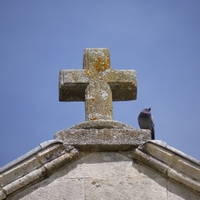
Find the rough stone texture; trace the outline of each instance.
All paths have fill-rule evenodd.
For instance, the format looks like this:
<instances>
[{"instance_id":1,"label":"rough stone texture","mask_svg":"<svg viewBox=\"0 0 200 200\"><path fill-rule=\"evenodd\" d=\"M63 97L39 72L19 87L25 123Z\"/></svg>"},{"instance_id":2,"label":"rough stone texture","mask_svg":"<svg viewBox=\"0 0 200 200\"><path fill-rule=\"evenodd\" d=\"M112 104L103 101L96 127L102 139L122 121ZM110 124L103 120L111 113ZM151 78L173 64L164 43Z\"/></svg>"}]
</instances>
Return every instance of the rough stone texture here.
<instances>
[{"instance_id":1,"label":"rough stone texture","mask_svg":"<svg viewBox=\"0 0 200 200\"><path fill-rule=\"evenodd\" d=\"M145 164L161 173L165 176L178 182L198 192L200 192L200 165L198 161L192 158L191 158L185 154L186 156L181 152L173 148L172 148L165 143L161 141L149 141L134 151L133 156L133 158Z\"/></svg>"},{"instance_id":2,"label":"rough stone texture","mask_svg":"<svg viewBox=\"0 0 200 200\"><path fill-rule=\"evenodd\" d=\"M143 199L148 200L181 200L186 199L199 200L200 195L187 188L160 175L160 174L141 163L136 162L131 159L127 151L123 154L112 152L99 152L89 154L74 162L69 165L66 165L48 178L24 190L20 193L9 197L8 199L16 200L20 199L27 200L35 199L46 200L50 199L83 200L92 200L97 199L108 200L112 199L115 200L123 199L131 200L129 199L139 200Z\"/></svg>"},{"instance_id":3,"label":"rough stone texture","mask_svg":"<svg viewBox=\"0 0 200 200\"><path fill-rule=\"evenodd\" d=\"M137 93L137 87L136 74L135 70L114 70L110 69L110 55L109 50L105 48L101 48L95 49L88 48L84 50L84 57L83 70L64 70L60 71L59 88L59 101L85 101L86 113L86 120L96 120L100 119L105 120L112 120L113 116L112 111L112 101L118 101L131 100L136 99Z\"/></svg>"},{"instance_id":4,"label":"rough stone texture","mask_svg":"<svg viewBox=\"0 0 200 200\"><path fill-rule=\"evenodd\" d=\"M78 157L78 152L76 149L72 148L68 149L68 147L65 147L62 143L60 144L56 144L52 145L47 148L42 150L23 160L21 162L6 169L0 173L0 199L4 199L8 196L18 191L22 190L26 187L33 184L38 182L46 178L56 171L57 169L70 162Z\"/></svg>"},{"instance_id":5,"label":"rough stone texture","mask_svg":"<svg viewBox=\"0 0 200 200\"><path fill-rule=\"evenodd\" d=\"M132 149L141 145L145 142L151 139L151 134L149 130L142 129L138 130L128 125L124 124L120 122L109 120L97 120L93 121L89 121L78 124L66 130L61 130L54 135L55 139L64 141L68 145L72 145L80 150L89 151L106 151L127 150Z\"/></svg>"}]
</instances>

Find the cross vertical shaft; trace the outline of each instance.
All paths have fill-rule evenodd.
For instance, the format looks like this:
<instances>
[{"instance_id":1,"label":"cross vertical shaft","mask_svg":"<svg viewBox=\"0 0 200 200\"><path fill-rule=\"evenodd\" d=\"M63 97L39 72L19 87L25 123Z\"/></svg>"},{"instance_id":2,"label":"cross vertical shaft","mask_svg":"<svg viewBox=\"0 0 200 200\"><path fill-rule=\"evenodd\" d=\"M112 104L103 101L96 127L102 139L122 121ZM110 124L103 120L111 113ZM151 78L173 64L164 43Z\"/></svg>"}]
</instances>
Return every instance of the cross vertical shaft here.
<instances>
[{"instance_id":1,"label":"cross vertical shaft","mask_svg":"<svg viewBox=\"0 0 200 200\"><path fill-rule=\"evenodd\" d=\"M110 87L103 77L103 73L106 70L110 69L110 57L109 50L107 49L85 49L84 52L84 57L83 68L87 70L88 70L88 75L90 78L90 83L87 87L85 93L85 98L86 116L86 120L95 120L97 119L112 120L113 116L112 109L112 92Z\"/></svg>"}]
</instances>

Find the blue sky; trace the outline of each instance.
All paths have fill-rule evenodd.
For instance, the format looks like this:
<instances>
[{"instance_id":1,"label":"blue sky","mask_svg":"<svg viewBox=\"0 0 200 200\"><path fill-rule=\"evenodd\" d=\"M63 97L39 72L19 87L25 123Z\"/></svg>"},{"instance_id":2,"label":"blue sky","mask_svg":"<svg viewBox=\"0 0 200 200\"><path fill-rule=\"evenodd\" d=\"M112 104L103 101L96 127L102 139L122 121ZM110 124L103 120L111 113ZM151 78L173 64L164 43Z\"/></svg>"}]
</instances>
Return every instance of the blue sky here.
<instances>
[{"instance_id":1,"label":"blue sky","mask_svg":"<svg viewBox=\"0 0 200 200\"><path fill-rule=\"evenodd\" d=\"M56 1L50 0L36 0L32 1L24 0L0 0L0 92L1 96L0 103L0 167L22 155L47 140L53 139L55 133L62 129L66 129L85 120L85 111L84 102L58 102L58 77L60 69L82 69L84 48L109 48L111 56L111 68L116 69L133 69L137 70L138 90L137 101L113 102L114 119L138 128L137 117L142 108L151 107L155 123L156 139L165 141L170 145L196 158L200 159L200 62L200 0L194 0L189 1L183 0L152 0L132 1L112 0L108 1L104 0L98 1L90 0L78 1L60 0Z\"/></svg>"}]
</instances>

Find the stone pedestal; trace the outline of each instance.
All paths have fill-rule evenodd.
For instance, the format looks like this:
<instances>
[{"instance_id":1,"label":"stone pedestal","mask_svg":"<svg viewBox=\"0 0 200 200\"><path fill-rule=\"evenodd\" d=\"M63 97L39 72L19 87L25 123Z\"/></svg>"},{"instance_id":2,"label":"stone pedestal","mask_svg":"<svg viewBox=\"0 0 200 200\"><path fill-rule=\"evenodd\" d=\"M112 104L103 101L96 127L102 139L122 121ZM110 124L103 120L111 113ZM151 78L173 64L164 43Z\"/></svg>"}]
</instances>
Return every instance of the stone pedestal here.
<instances>
[{"instance_id":1,"label":"stone pedestal","mask_svg":"<svg viewBox=\"0 0 200 200\"><path fill-rule=\"evenodd\" d=\"M129 150L135 148L145 143L146 141L151 140L151 135L150 130L136 129L126 124L119 122L111 120L96 120L94 121L87 121L76 125L66 130L62 130L56 133L54 137L55 139L64 141L65 144L74 146L80 150L89 151L108 151Z\"/></svg>"}]
</instances>

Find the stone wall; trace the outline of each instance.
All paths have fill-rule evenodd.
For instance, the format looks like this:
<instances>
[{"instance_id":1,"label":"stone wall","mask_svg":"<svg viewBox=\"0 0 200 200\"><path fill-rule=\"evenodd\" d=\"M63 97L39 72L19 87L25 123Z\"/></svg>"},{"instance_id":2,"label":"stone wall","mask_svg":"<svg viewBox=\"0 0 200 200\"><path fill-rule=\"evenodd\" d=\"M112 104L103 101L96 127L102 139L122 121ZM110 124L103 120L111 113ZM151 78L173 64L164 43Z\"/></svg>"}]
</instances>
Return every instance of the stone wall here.
<instances>
[{"instance_id":1,"label":"stone wall","mask_svg":"<svg viewBox=\"0 0 200 200\"><path fill-rule=\"evenodd\" d=\"M80 153L80 158L77 160L61 168L55 173L48 178L40 182L25 189L19 193L9 197L6 199L19 200L17 199L29 200L34 199L46 200L50 199L75 200L92 200L96 199L109 200L129 199L140 200L142 199L147 200L177 200L181 199L196 200L200 198L198 194L182 185L172 180L162 176L157 172L137 161L132 159L132 153L127 151L122 153L112 152L94 152L89 154L85 153Z\"/></svg>"}]
</instances>

